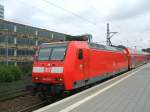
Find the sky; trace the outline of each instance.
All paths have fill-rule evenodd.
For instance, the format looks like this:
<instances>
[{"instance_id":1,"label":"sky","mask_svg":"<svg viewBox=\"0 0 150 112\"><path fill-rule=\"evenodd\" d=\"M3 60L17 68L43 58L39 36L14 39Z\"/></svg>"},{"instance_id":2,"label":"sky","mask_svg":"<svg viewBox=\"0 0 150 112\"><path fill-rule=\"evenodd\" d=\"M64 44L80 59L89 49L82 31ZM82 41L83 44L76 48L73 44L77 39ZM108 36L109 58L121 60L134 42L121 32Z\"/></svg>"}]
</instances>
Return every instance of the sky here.
<instances>
[{"instance_id":1,"label":"sky","mask_svg":"<svg viewBox=\"0 0 150 112\"><path fill-rule=\"evenodd\" d=\"M79 35L88 33L93 35L93 42L99 42L105 45L106 37L106 24L109 23L111 32L119 32L113 36L111 40L113 45L118 45L122 44L129 47L139 49L150 47L150 1L148 0L1 0L1 2L5 7L5 19L8 20L33 26L43 28L54 31L74 35Z\"/></svg>"}]
</instances>

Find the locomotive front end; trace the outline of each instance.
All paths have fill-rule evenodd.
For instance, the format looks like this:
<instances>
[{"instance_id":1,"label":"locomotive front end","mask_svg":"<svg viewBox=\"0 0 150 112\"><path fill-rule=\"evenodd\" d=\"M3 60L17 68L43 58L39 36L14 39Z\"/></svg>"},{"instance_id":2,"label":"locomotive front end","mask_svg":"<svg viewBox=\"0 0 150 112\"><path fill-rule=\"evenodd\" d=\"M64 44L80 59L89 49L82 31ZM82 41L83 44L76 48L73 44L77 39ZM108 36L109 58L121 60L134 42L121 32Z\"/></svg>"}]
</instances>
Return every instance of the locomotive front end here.
<instances>
[{"instance_id":1,"label":"locomotive front end","mask_svg":"<svg viewBox=\"0 0 150 112\"><path fill-rule=\"evenodd\" d=\"M67 50L67 43L55 43L51 44L42 44L39 48L37 52L37 55L33 65L32 76L32 81L35 85L35 90L42 91L43 94L43 91L48 91L49 93L53 93L53 90L58 90L58 92L62 91L63 90L64 82L63 78L64 68L64 62Z\"/></svg>"}]
</instances>

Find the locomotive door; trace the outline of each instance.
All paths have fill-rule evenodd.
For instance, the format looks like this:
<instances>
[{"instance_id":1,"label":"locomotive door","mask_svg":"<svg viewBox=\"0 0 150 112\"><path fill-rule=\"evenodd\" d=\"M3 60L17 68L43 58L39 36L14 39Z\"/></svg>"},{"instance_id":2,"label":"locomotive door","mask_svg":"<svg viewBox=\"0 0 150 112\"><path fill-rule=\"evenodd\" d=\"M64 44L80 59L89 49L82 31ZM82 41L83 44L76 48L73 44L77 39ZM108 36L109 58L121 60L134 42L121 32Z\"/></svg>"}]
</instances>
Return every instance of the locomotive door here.
<instances>
[{"instance_id":1,"label":"locomotive door","mask_svg":"<svg viewBox=\"0 0 150 112\"><path fill-rule=\"evenodd\" d=\"M80 68L80 72L81 70L84 77L83 78L83 79L85 82L85 84L88 80L89 76L89 50L88 49L84 49L83 51L83 49L79 49L79 52L78 57L80 61L80 66L79 64Z\"/></svg>"},{"instance_id":2,"label":"locomotive door","mask_svg":"<svg viewBox=\"0 0 150 112\"><path fill-rule=\"evenodd\" d=\"M88 82L89 76L89 49L84 49L83 56L83 69L85 82Z\"/></svg>"}]
</instances>

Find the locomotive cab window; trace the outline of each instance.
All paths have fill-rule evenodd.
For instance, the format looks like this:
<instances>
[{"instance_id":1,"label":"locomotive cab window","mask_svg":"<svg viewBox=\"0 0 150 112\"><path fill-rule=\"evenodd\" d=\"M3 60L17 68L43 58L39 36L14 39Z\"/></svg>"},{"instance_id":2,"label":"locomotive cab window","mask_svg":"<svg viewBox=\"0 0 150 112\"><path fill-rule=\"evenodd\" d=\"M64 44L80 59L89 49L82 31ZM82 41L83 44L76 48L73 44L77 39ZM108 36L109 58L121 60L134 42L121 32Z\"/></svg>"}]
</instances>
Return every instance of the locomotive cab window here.
<instances>
[{"instance_id":1,"label":"locomotive cab window","mask_svg":"<svg viewBox=\"0 0 150 112\"><path fill-rule=\"evenodd\" d=\"M64 47L59 47L57 48L53 48L52 55L51 56L51 60L63 60L65 55L66 48Z\"/></svg>"},{"instance_id":2,"label":"locomotive cab window","mask_svg":"<svg viewBox=\"0 0 150 112\"><path fill-rule=\"evenodd\" d=\"M78 59L81 60L83 59L83 50L81 49L79 49L78 54Z\"/></svg>"},{"instance_id":3,"label":"locomotive cab window","mask_svg":"<svg viewBox=\"0 0 150 112\"><path fill-rule=\"evenodd\" d=\"M47 45L49 46L45 46L41 48L40 48L38 56L38 60L44 61L53 60L64 60L66 53L67 46L65 45L60 46L62 45Z\"/></svg>"},{"instance_id":4,"label":"locomotive cab window","mask_svg":"<svg viewBox=\"0 0 150 112\"><path fill-rule=\"evenodd\" d=\"M51 49L52 48L41 48L39 52L38 60L44 61L45 60L49 60Z\"/></svg>"}]
</instances>

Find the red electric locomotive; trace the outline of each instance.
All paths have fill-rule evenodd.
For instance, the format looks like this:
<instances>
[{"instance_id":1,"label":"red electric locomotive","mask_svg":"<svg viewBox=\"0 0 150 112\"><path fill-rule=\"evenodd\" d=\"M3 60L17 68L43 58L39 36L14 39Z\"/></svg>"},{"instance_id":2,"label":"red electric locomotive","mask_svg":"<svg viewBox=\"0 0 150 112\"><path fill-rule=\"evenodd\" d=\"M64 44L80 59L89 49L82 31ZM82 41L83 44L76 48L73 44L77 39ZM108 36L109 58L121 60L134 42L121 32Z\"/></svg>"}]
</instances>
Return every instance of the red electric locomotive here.
<instances>
[{"instance_id":1,"label":"red electric locomotive","mask_svg":"<svg viewBox=\"0 0 150 112\"><path fill-rule=\"evenodd\" d=\"M133 52L127 48L123 47L114 47L106 46L94 43L90 43L86 41L70 41L66 42L48 43L40 45L38 51L38 55L35 60L33 66L32 76L32 80L35 85L35 90L40 92L44 95L58 95L63 93L67 91L71 91L104 79L104 78L109 77L118 73L127 71L127 70L135 67L140 64L142 64L145 58L142 54L138 55L137 53Z\"/></svg>"}]
</instances>

